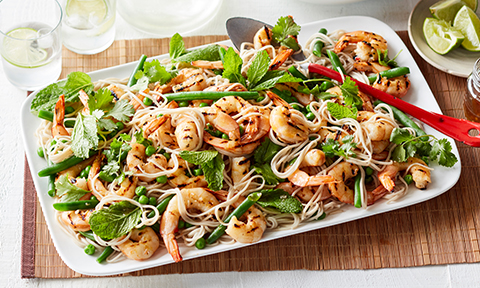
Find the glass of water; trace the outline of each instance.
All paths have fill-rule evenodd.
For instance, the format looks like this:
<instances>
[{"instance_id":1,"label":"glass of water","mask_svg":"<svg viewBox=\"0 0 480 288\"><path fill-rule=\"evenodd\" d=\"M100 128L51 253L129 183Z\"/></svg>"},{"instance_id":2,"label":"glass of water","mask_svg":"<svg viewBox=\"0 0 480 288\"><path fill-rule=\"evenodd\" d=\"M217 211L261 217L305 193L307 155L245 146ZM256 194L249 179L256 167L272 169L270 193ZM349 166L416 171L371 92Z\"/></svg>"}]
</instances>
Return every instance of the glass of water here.
<instances>
[{"instance_id":1,"label":"glass of water","mask_svg":"<svg viewBox=\"0 0 480 288\"><path fill-rule=\"evenodd\" d=\"M62 47L59 29L60 31L62 16L62 10L60 4L55 0L1 0L0 5L0 48L3 67L6 76L13 85L24 90L35 90L56 81L60 75L62 67L61 54ZM40 13L37 11L45 11L45 13Z\"/></svg>"},{"instance_id":2,"label":"glass of water","mask_svg":"<svg viewBox=\"0 0 480 288\"><path fill-rule=\"evenodd\" d=\"M63 0L63 5L65 14L62 27L63 43L65 47L74 52L80 54L95 54L104 51L113 43L115 36L115 30L116 0Z\"/></svg>"}]
</instances>

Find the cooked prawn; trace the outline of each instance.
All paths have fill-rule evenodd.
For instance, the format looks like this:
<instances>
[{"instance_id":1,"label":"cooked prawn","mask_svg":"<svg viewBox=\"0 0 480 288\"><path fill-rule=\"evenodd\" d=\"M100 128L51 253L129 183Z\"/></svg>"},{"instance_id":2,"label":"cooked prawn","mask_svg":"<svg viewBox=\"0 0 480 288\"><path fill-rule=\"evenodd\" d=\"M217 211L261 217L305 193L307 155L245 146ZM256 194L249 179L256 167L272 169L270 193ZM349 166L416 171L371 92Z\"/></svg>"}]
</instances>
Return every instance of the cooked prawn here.
<instances>
[{"instance_id":1,"label":"cooked prawn","mask_svg":"<svg viewBox=\"0 0 480 288\"><path fill-rule=\"evenodd\" d=\"M100 195L105 196L108 192L108 191L103 184L96 176L100 172L101 168L101 164L105 155L101 153L99 153L95 158L89 173L88 178L87 184L88 184L89 191L94 191L100 194Z\"/></svg>"},{"instance_id":2,"label":"cooked prawn","mask_svg":"<svg viewBox=\"0 0 480 288\"><path fill-rule=\"evenodd\" d=\"M208 69L224 69L223 62L221 61L213 61L199 60L195 60L197 61L192 61L190 64L195 67L199 68Z\"/></svg>"},{"instance_id":3,"label":"cooked prawn","mask_svg":"<svg viewBox=\"0 0 480 288\"><path fill-rule=\"evenodd\" d=\"M245 176L245 175L249 173L250 165L250 160L244 157L234 157L232 160L232 165L231 174L232 180L234 184L239 184Z\"/></svg>"},{"instance_id":4,"label":"cooked prawn","mask_svg":"<svg viewBox=\"0 0 480 288\"><path fill-rule=\"evenodd\" d=\"M305 125L301 119L294 117L292 110L294 109L289 109L283 106L278 106L273 109L270 114L270 124L272 129L281 140L287 143L292 144L302 142L308 139L309 131L308 127Z\"/></svg>"},{"instance_id":5,"label":"cooked prawn","mask_svg":"<svg viewBox=\"0 0 480 288\"><path fill-rule=\"evenodd\" d=\"M66 129L64 125L65 109L65 98L64 94L63 94L59 96L59 100L57 102L55 106L54 113L53 122L52 126L51 131L53 137L58 136L68 136L70 135L68 131Z\"/></svg>"},{"instance_id":6,"label":"cooked prawn","mask_svg":"<svg viewBox=\"0 0 480 288\"><path fill-rule=\"evenodd\" d=\"M390 135L395 127L389 122L384 119L376 117L374 112L364 111L359 111L357 116L357 120L365 131L371 141L379 141L386 140L390 139Z\"/></svg>"},{"instance_id":7,"label":"cooked prawn","mask_svg":"<svg viewBox=\"0 0 480 288\"><path fill-rule=\"evenodd\" d=\"M174 121L172 121L172 125L176 128L174 133L179 147L182 150L190 151L194 149L198 146L200 142L200 138L198 134L197 127L194 121L188 115L182 114L177 114Z\"/></svg>"},{"instance_id":8,"label":"cooked prawn","mask_svg":"<svg viewBox=\"0 0 480 288\"><path fill-rule=\"evenodd\" d=\"M384 52L387 48L387 41L381 36L377 34L371 32L363 31L355 31L346 33L339 39L334 48L334 52L337 53L342 52L350 44L356 44L356 47L354 51L355 54L354 59L358 61L365 61L369 62L378 61L378 54L377 50Z\"/></svg>"},{"instance_id":9,"label":"cooked prawn","mask_svg":"<svg viewBox=\"0 0 480 288\"><path fill-rule=\"evenodd\" d=\"M181 188L179 189L185 188L204 187L209 186L205 179L204 175L188 177L186 174L187 170L187 164L189 167L193 167L193 164L187 162L179 157L178 161L179 165L177 170L172 173L167 175L168 182L171 186ZM175 165L172 157L168 162L168 169L173 169Z\"/></svg>"},{"instance_id":10,"label":"cooked prawn","mask_svg":"<svg viewBox=\"0 0 480 288\"><path fill-rule=\"evenodd\" d=\"M129 171L136 173L142 173L142 171L148 174L154 174L165 170L167 166L167 160L164 155L159 154L155 154L151 156L146 159L145 146L132 141L131 145L132 149L128 152L126 160ZM143 181L152 181L157 177L139 176L139 179Z\"/></svg>"},{"instance_id":11,"label":"cooked prawn","mask_svg":"<svg viewBox=\"0 0 480 288\"><path fill-rule=\"evenodd\" d=\"M428 169L426 164L423 160L413 157L409 157L406 162L399 163L394 161L393 164L386 166L383 170L378 173L378 179L382 184L388 191L393 192L395 187L395 182L394 180L399 171L410 169L407 172L411 174L416 187L420 189L426 189L427 185L431 182L430 170Z\"/></svg>"},{"instance_id":12,"label":"cooked prawn","mask_svg":"<svg viewBox=\"0 0 480 288\"><path fill-rule=\"evenodd\" d=\"M316 149L312 149L307 153L296 171L287 178L293 184L297 186L303 187L310 186L317 186L329 183L335 180L332 176L328 175L315 175L311 176L306 172L299 168L305 167L320 166L325 163L325 155L322 150Z\"/></svg>"},{"instance_id":13,"label":"cooked prawn","mask_svg":"<svg viewBox=\"0 0 480 288\"><path fill-rule=\"evenodd\" d=\"M129 239L123 243L118 245L117 246L124 255L133 260L145 260L153 256L153 255L160 246L160 242L159 238L153 229L149 227L142 229L133 229Z\"/></svg>"},{"instance_id":14,"label":"cooked prawn","mask_svg":"<svg viewBox=\"0 0 480 288\"><path fill-rule=\"evenodd\" d=\"M402 97L406 95L410 87L410 80L409 80L407 75L403 75L403 76L396 77L388 79L386 77L382 77L382 78L374 82L373 87L389 94L395 97L401 98Z\"/></svg>"},{"instance_id":15,"label":"cooked prawn","mask_svg":"<svg viewBox=\"0 0 480 288\"><path fill-rule=\"evenodd\" d=\"M61 217L62 221L67 225L73 229L75 231L88 231L91 229L89 223L89 218L91 215L93 211L92 209L88 210L82 210L68 211L62 212Z\"/></svg>"},{"instance_id":16,"label":"cooked prawn","mask_svg":"<svg viewBox=\"0 0 480 288\"><path fill-rule=\"evenodd\" d=\"M218 201L207 189L201 188L191 188L189 189L182 189L179 194L175 195L170 201L161 219L160 228L160 233L165 243L167 250L170 254L175 262L178 262L182 260L176 239L175 238L175 232L178 228L178 224L180 217L179 206L178 208L179 202L178 197L182 197L186 209L194 209L205 213L209 212L212 216L214 212L212 208L220 203Z\"/></svg>"},{"instance_id":17,"label":"cooked prawn","mask_svg":"<svg viewBox=\"0 0 480 288\"><path fill-rule=\"evenodd\" d=\"M120 185L120 187L115 193L120 196L128 198L133 199L135 195L135 189L137 186L138 178L131 175L130 175L125 177L125 178Z\"/></svg>"}]
</instances>

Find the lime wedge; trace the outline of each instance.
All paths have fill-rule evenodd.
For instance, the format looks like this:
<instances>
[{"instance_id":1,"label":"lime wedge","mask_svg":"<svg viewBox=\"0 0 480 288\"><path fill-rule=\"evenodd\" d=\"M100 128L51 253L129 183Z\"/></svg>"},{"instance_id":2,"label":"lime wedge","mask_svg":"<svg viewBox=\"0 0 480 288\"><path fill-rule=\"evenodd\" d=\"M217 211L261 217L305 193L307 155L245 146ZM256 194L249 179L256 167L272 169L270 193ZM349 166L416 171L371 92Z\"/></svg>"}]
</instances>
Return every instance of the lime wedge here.
<instances>
[{"instance_id":1,"label":"lime wedge","mask_svg":"<svg viewBox=\"0 0 480 288\"><path fill-rule=\"evenodd\" d=\"M460 46L465 39L463 35L460 31L453 27L447 22L443 20L439 20L434 18L426 18L424 22L423 29L425 39L430 48L437 53L443 55Z\"/></svg>"},{"instance_id":2,"label":"lime wedge","mask_svg":"<svg viewBox=\"0 0 480 288\"><path fill-rule=\"evenodd\" d=\"M467 5L464 1L460 0L445 0L436 3L429 8L432 15L434 17L437 19L444 20L448 22L452 23L458 11L465 5Z\"/></svg>"},{"instance_id":3,"label":"lime wedge","mask_svg":"<svg viewBox=\"0 0 480 288\"><path fill-rule=\"evenodd\" d=\"M7 61L16 66L24 68L32 68L44 65L46 63L41 63L46 60L48 55L47 51L41 48L38 48L34 40L28 41L30 39L36 39L38 36L37 30L30 28L23 27L11 30L6 34L11 37L5 37L3 44L3 56Z\"/></svg>"},{"instance_id":4,"label":"lime wedge","mask_svg":"<svg viewBox=\"0 0 480 288\"><path fill-rule=\"evenodd\" d=\"M100 24L107 17L108 7L105 0L68 0L66 6L65 10L68 17L80 17L88 20L93 24Z\"/></svg>"},{"instance_id":5,"label":"lime wedge","mask_svg":"<svg viewBox=\"0 0 480 288\"><path fill-rule=\"evenodd\" d=\"M469 7L474 11L476 11L478 6L478 0L463 0L466 4Z\"/></svg>"},{"instance_id":6,"label":"lime wedge","mask_svg":"<svg viewBox=\"0 0 480 288\"><path fill-rule=\"evenodd\" d=\"M454 19L453 26L462 32L466 39L462 42L462 46L466 49L470 51L480 51L480 20L473 10L467 6L463 6L458 12Z\"/></svg>"}]
</instances>

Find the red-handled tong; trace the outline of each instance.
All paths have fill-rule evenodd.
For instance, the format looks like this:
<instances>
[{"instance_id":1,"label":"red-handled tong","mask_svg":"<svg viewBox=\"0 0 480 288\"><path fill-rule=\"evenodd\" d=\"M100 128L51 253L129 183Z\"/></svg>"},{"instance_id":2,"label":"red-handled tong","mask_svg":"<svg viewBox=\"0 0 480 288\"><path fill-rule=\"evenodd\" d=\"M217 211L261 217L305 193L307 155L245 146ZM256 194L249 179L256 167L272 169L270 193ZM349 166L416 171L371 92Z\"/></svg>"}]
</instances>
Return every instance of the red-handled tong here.
<instances>
[{"instance_id":1,"label":"red-handled tong","mask_svg":"<svg viewBox=\"0 0 480 288\"><path fill-rule=\"evenodd\" d=\"M480 147L480 135L472 136L468 133L474 130L480 132L480 124L462 119L458 119L433 112L427 111L393 96L354 79L351 79L355 81L361 91L374 97L407 113L446 135L469 146ZM308 67L310 72L317 73L325 76L337 81L342 82L341 75L335 71L320 65L311 63Z\"/></svg>"}]
</instances>

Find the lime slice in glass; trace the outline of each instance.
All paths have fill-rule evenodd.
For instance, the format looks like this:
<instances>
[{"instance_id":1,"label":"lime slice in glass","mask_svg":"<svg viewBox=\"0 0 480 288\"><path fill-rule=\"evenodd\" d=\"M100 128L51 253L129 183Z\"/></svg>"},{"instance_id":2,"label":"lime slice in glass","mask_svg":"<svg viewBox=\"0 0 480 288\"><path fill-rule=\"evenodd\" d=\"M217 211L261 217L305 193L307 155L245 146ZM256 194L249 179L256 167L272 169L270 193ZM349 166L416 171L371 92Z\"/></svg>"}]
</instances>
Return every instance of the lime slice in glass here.
<instances>
[{"instance_id":1,"label":"lime slice in glass","mask_svg":"<svg viewBox=\"0 0 480 288\"><path fill-rule=\"evenodd\" d=\"M465 38L461 32L452 26L447 22L443 20L439 20L434 18L426 18L424 22L423 28L424 36L429 47L437 53L443 55L460 46Z\"/></svg>"},{"instance_id":2,"label":"lime slice in glass","mask_svg":"<svg viewBox=\"0 0 480 288\"><path fill-rule=\"evenodd\" d=\"M65 8L67 17L80 17L87 20L92 24L97 25L104 21L107 15L108 7L105 0L68 0Z\"/></svg>"},{"instance_id":3,"label":"lime slice in glass","mask_svg":"<svg viewBox=\"0 0 480 288\"><path fill-rule=\"evenodd\" d=\"M454 19L453 26L462 32L466 39L462 42L462 46L466 49L470 51L480 51L480 20L473 10L467 6L463 6L458 12Z\"/></svg>"},{"instance_id":4,"label":"lime slice in glass","mask_svg":"<svg viewBox=\"0 0 480 288\"><path fill-rule=\"evenodd\" d=\"M448 22L452 23L458 11L465 5L467 5L467 3L461 0L445 0L436 3L429 8L432 15L434 17L437 19L444 20Z\"/></svg>"},{"instance_id":5,"label":"lime slice in glass","mask_svg":"<svg viewBox=\"0 0 480 288\"><path fill-rule=\"evenodd\" d=\"M41 48L38 48L36 44L36 40L28 41L30 39L36 39L38 36L37 30L30 28L22 28L15 28L6 34L11 37L4 37L2 55L7 61L16 66L24 68L32 68L41 66L47 64L43 62L47 59L48 54L46 50Z\"/></svg>"}]
</instances>

